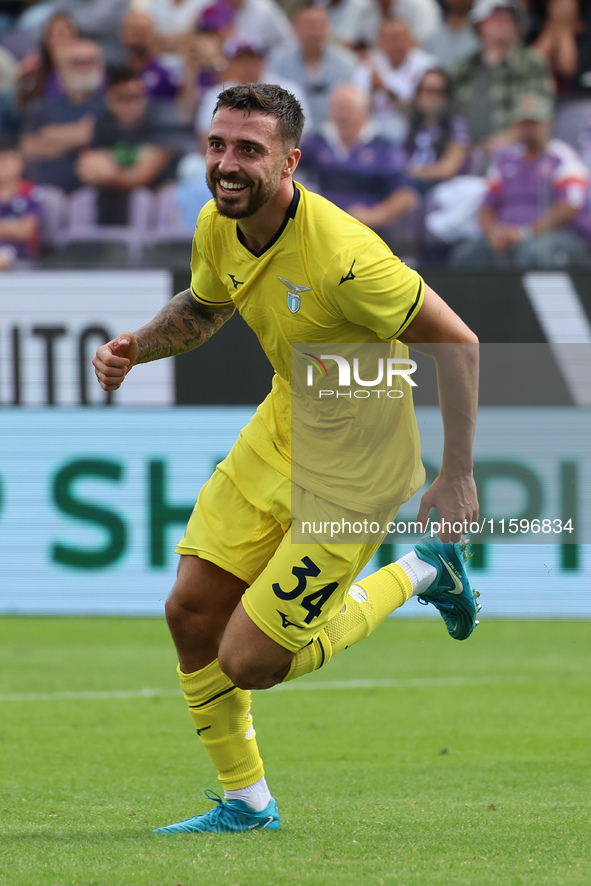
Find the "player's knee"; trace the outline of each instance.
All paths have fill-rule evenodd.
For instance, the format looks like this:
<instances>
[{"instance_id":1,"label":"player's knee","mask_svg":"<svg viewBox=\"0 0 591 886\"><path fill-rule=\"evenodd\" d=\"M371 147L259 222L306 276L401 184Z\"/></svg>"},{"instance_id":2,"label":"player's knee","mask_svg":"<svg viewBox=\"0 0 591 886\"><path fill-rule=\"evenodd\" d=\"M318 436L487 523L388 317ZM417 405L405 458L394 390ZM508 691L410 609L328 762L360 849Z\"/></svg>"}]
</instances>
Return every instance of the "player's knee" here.
<instances>
[{"instance_id":1,"label":"player's knee","mask_svg":"<svg viewBox=\"0 0 591 886\"><path fill-rule=\"evenodd\" d=\"M184 608L175 596L173 591L166 601L165 606L165 615L167 623L170 629L172 629L181 623L184 613Z\"/></svg>"},{"instance_id":2,"label":"player's knee","mask_svg":"<svg viewBox=\"0 0 591 886\"><path fill-rule=\"evenodd\" d=\"M227 675L234 685L241 689L247 690L264 689L269 688L281 681L282 676L270 673L268 669L256 661L250 658L241 649L229 649L222 645L219 651L219 662L221 670Z\"/></svg>"},{"instance_id":3,"label":"player's knee","mask_svg":"<svg viewBox=\"0 0 591 886\"><path fill-rule=\"evenodd\" d=\"M222 647L219 651L219 664L222 671L227 675L234 685L241 689L251 689L260 688L255 685L256 673L250 662L242 656L238 650L226 650Z\"/></svg>"},{"instance_id":4,"label":"player's knee","mask_svg":"<svg viewBox=\"0 0 591 886\"><path fill-rule=\"evenodd\" d=\"M213 632L219 632L214 613L204 607L190 606L178 595L173 590L165 605L165 615L172 637L189 634L194 635L196 640L200 636L208 636Z\"/></svg>"}]
</instances>

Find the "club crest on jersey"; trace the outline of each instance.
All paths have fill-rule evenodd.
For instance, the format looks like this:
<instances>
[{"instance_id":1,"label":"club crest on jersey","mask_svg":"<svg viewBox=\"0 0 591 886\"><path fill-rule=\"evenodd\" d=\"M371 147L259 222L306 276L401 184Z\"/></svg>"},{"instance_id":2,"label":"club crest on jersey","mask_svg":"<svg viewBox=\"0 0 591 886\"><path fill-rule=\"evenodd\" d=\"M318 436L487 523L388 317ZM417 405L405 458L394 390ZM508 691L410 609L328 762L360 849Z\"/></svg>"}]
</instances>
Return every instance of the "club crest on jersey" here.
<instances>
[{"instance_id":1,"label":"club crest on jersey","mask_svg":"<svg viewBox=\"0 0 591 886\"><path fill-rule=\"evenodd\" d=\"M311 287L308 287L301 284L295 284L288 280L277 275L277 277L287 288L287 304L291 313L296 313L299 311L301 304L301 293L307 291L311 291Z\"/></svg>"}]
</instances>

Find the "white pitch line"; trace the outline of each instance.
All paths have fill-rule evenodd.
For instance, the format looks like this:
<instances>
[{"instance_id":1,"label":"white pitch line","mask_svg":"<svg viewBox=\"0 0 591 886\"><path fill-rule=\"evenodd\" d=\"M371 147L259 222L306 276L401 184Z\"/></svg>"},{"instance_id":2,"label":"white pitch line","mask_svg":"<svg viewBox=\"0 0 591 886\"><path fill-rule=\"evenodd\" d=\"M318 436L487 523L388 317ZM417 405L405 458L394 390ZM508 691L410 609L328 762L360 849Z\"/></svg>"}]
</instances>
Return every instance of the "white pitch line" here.
<instances>
[{"instance_id":1,"label":"white pitch line","mask_svg":"<svg viewBox=\"0 0 591 886\"><path fill-rule=\"evenodd\" d=\"M443 687L514 684L530 682L526 677L513 677L505 679L457 677L436 678L385 679L381 680L361 679L360 680L311 682L301 681L285 683L274 687L269 691L322 691L372 689L436 688ZM118 690L41 693L28 693L0 694L0 702L27 702L73 700L96 700L139 699L155 697L181 697L180 690L172 690L152 688L145 688L137 690Z\"/></svg>"}]
</instances>

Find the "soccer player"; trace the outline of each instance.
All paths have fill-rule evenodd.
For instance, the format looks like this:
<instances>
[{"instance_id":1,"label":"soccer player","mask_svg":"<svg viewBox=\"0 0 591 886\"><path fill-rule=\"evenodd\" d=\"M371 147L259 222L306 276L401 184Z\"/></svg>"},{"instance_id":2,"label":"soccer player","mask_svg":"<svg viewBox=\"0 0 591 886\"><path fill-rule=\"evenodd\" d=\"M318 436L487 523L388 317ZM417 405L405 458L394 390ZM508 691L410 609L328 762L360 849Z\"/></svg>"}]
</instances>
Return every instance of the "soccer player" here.
<instances>
[{"instance_id":1,"label":"soccer player","mask_svg":"<svg viewBox=\"0 0 591 886\"><path fill-rule=\"evenodd\" d=\"M226 794L208 811L160 829L156 833L244 831L253 828L278 829L280 815L267 785L250 712L250 689L264 689L322 667L330 658L367 635L394 610L414 595L437 606L452 638L468 638L476 622L477 604L464 568L460 534L415 547L409 555L354 584L355 578L376 550L377 544L292 544L290 500L290 344L301 342L419 343L436 358L445 441L441 472L423 497L418 518L424 525L433 506L450 522L476 519L478 508L472 469L472 448L477 398L477 338L451 309L369 229L321 197L293 183L304 116L296 99L282 88L266 83L227 88L219 97L208 141L207 176L213 198L200 213L194 239L191 288L175 296L153 320L133 334L126 332L99 348L93 362L99 382L106 391L117 390L134 364L183 353L206 342L238 308L255 331L275 370L272 390L203 490L177 550L181 555L177 579L166 606L167 619L178 653L180 682L200 739L218 773ZM396 461L390 471L406 500L425 481L412 406L396 428ZM438 342L457 343L441 360Z\"/></svg>"}]
</instances>

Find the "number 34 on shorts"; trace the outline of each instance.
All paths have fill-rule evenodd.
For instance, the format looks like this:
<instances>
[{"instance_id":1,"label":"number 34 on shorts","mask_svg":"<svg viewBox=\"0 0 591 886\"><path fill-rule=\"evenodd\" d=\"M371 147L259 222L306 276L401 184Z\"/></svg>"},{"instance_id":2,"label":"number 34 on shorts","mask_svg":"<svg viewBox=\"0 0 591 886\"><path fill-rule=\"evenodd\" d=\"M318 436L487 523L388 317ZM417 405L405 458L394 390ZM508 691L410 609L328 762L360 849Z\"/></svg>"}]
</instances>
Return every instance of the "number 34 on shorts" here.
<instances>
[{"instance_id":1,"label":"number 34 on shorts","mask_svg":"<svg viewBox=\"0 0 591 886\"><path fill-rule=\"evenodd\" d=\"M291 545L288 534L262 572L244 594L243 605L250 618L270 637L285 648L295 652L316 637L329 621L339 613L344 603L348 589L376 549L369 545Z\"/></svg>"},{"instance_id":2,"label":"number 34 on shorts","mask_svg":"<svg viewBox=\"0 0 591 886\"><path fill-rule=\"evenodd\" d=\"M307 613L303 619L305 624L309 625L321 615L323 605L327 602L339 585L337 581L330 582L322 587L302 596L308 588L308 579L319 577L321 569L308 556L304 556L301 561L301 565L297 565L292 568L292 573L297 581L296 586L291 590L284 590L278 582L273 583L272 588L275 595L281 601L298 601L300 605ZM284 627L291 626L300 627L299 623L290 621L288 615L278 610L278 614L282 617Z\"/></svg>"}]
</instances>

